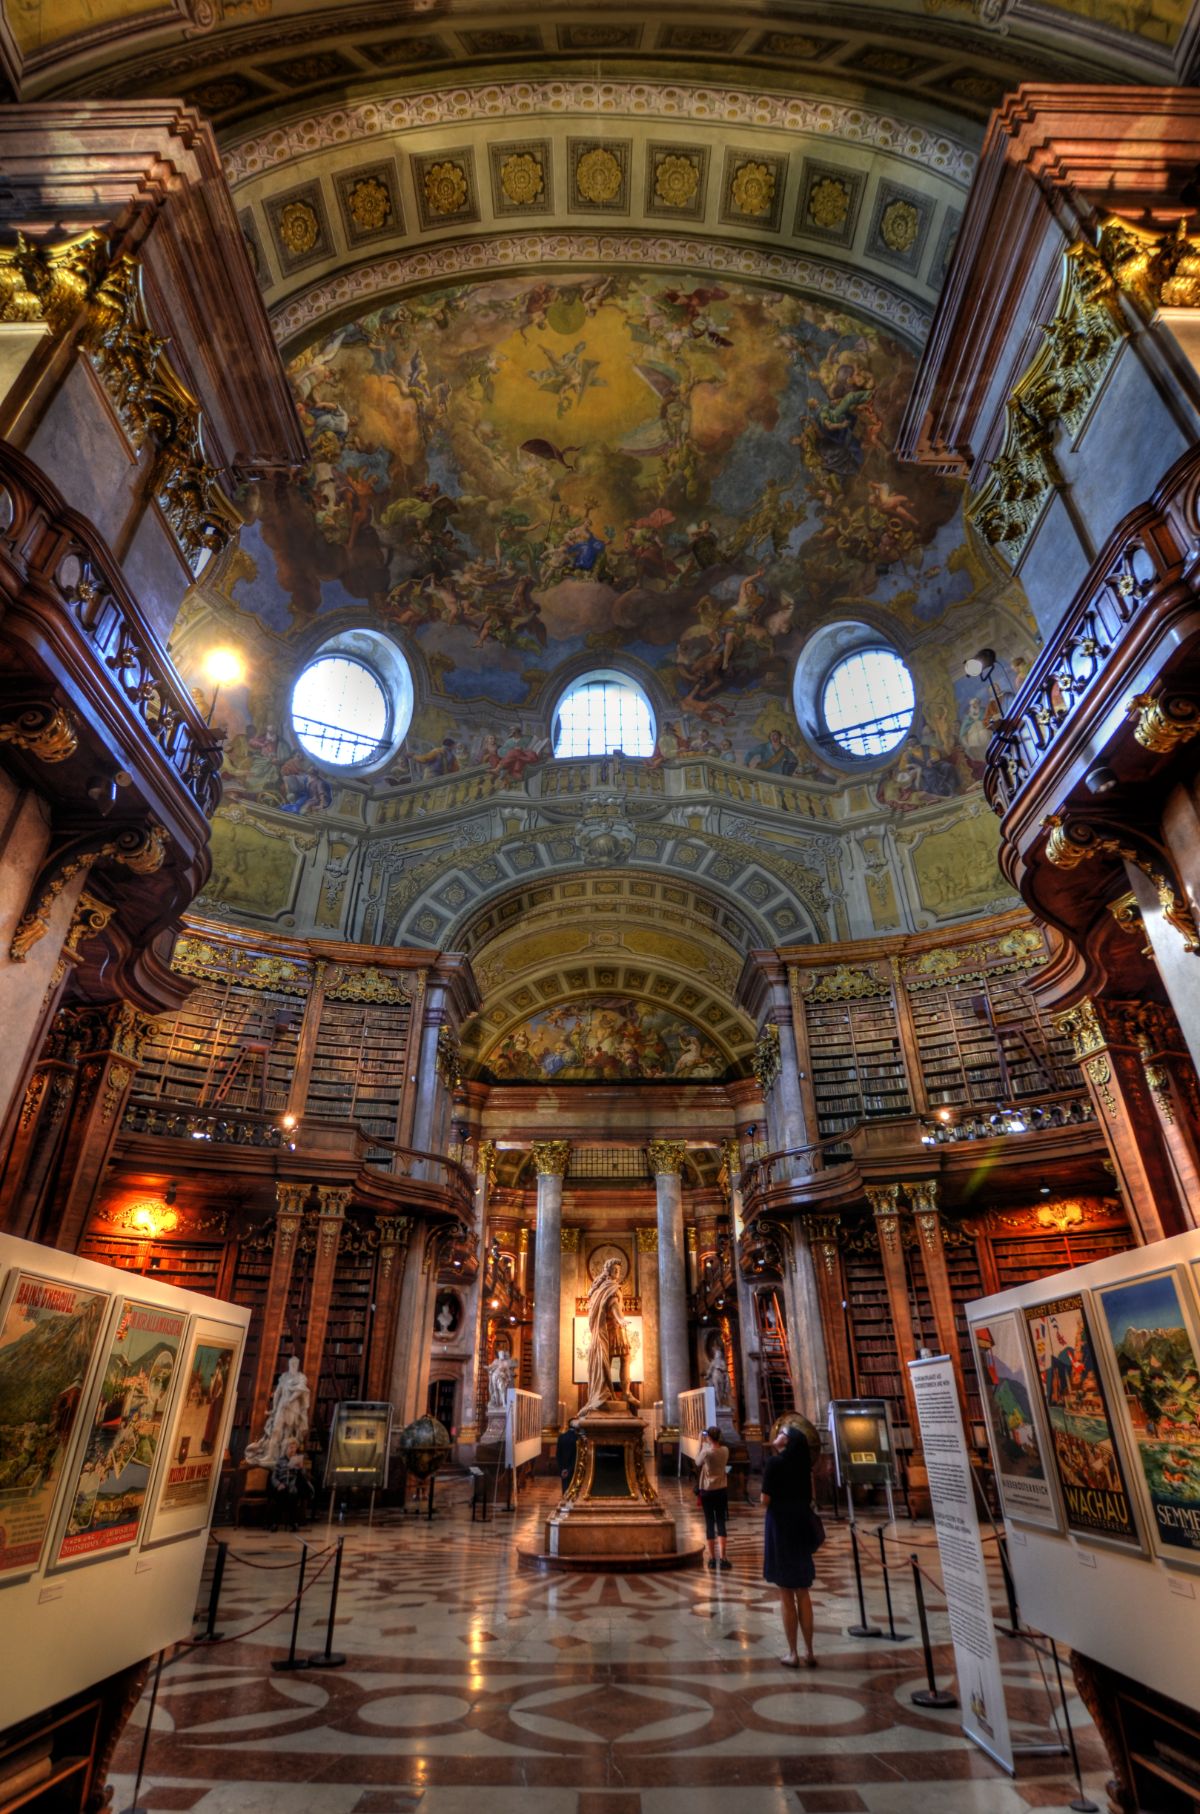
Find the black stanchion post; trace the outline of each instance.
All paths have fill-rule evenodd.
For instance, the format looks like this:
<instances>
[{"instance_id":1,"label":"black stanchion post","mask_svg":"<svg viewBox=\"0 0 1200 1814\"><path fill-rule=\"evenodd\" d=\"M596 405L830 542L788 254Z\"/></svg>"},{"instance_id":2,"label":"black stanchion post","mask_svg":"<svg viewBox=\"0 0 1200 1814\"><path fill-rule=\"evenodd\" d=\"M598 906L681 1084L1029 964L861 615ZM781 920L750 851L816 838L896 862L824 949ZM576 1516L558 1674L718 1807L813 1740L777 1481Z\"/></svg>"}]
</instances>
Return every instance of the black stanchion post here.
<instances>
[{"instance_id":1,"label":"black stanchion post","mask_svg":"<svg viewBox=\"0 0 1200 1814\"><path fill-rule=\"evenodd\" d=\"M277 1672L286 1672L302 1670L308 1667L307 1659L297 1659L296 1648L307 1560L307 1544L302 1542L297 1589L289 1653L288 1658L273 1661L272 1669Z\"/></svg>"},{"instance_id":2,"label":"black stanchion post","mask_svg":"<svg viewBox=\"0 0 1200 1814\"><path fill-rule=\"evenodd\" d=\"M884 1526L880 1525L877 1532L880 1551L880 1563L882 1572L888 1623L888 1632L884 1634L889 1642L907 1642L911 1634L904 1632L897 1632L894 1620L893 1605L886 1559Z\"/></svg>"},{"instance_id":3,"label":"black stanchion post","mask_svg":"<svg viewBox=\"0 0 1200 1814\"><path fill-rule=\"evenodd\" d=\"M429 1482L427 1506L427 1521L431 1521L434 1515L434 1491L435 1475L431 1474Z\"/></svg>"},{"instance_id":4,"label":"black stanchion post","mask_svg":"<svg viewBox=\"0 0 1200 1814\"><path fill-rule=\"evenodd\" d=\"M309 1656L309 1667L340 1667L346 1664L346 1655L332 1652L332 1647L343 1557L344 1536L338 1536L331 1589L325 1648L323 1652Z\"/></svg>"},{"instance_id":5,"label":"black stanchion post","mask_svg":"<svg viewBox=\"0 0 1200 1814\"><path fill-rule=\"evenodd\" d=\"M859 1625L848 1628L848 1635L864 1638L877 1638L883 1635L879 1629L868 1624L865 1603L856 1527L852 1521L850 1528L853 1564L860 1617Z\"/></svg>"},{"instance_id":6,"label":"black stanchion post","mask_svg":"<svg viewBox=\"0 0 1200 1814\"><path fill-rule=\"evenodd\" d=\"M936 1708L953 1708L959 1705L957 1698L948 1691L941 1690L937 1687L918 1557L914 1553L910 1558L913 1574L915 1600L928 1685L927 1689L914 1691L910 1695L911 1700L916 1706Z\"/></svg>"},{"instance_id":7,"label":"black stanchion post","mask_svg":"<svg viewBox=\"0 0 1200 1814\"><path fill-rule=\"evenodd\" d=\"M1069 1709L1055 1640L1051 1639L1051 1649L1072 1763L1079 1796L1068 1805L1075 1814L1099 1814L1098 1805L1088 1798L1084 1790L1078 1753L1070 1718Z\"/></svg>"},{"instance_id":8,"label":"black stanchion post","mask_svg":"<svg viewBox=\"0 0 1200 1814\"><path fill-rule=\"evenodd\" d=\"M1005 1635L1014 1637L1020 1635L1020 1621L1014 1581L1009 1564L1006 1535L997 1532L997 1544L1009 1613L1009 1628Z\"/></svg>"},{"instance_id":9,"label":"black stanchion post","mask_svg":"<svg viewBox=\"0 0 1200 1814\"><path fill-rule=\"evenodd\" d=\"M141 1789L163 1664L163 1652L159 1650L149 1708L141 1746L133 1795L130 1806L122 1814L146 1814L146 1810L142 1809L138 1806L138 1797Z\"/></svg>"},{"instance_id":10,"label":"black stanchion post","mask_svg":"<svg viewBox=\"0 0 1200 1814\"><path fill-rule=\"evenodd\" d=\"M218 1640L222 1634L218 1633L215 1628L219 1599L222 1587L227 1557L228 1545L223 1541L218 1541L217 1546L207 1612L206 1630L193 1640L196 1644Z\"/></svg>"}]
</instances>

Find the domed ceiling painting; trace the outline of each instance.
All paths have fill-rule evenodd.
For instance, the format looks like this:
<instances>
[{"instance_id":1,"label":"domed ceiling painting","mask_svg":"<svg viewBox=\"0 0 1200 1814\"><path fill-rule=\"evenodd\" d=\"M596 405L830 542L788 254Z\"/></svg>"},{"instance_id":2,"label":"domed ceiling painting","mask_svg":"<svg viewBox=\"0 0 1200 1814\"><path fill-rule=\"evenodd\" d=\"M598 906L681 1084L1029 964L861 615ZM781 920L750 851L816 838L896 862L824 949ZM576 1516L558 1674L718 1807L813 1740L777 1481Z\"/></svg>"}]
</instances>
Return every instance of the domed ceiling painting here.
<instances>
[{"instance_id":1,"label":"domed ceiling painting","mask_svg":"<svg viewBox=\"0 0 1200 1814\"><path fill-rule=\"evenodd\" d=\"M960 487L899 462L889 452L913 376L913 354L850 315L811 300L730 280L607 273L565 279L528 276L407 296L335 330L289 367L314 461L300 484L263 486L244 501L250 521L231 564L198 591L180 627L176 653L185 666L210 642L214 613L243 646L251 679L221 703L229 731L225 798L304 818L329 812L338 786L289 742L287 693L298 666L328 632L364 622L391 633L413 662L417 707L409 736L393 762L367 786L376 799L473 767L516 789L548 764L554 700L569 674L617 660L644 678L660 720L655 765L694 753L816 786L810 817L837 817L825 794L853 789L860 808L897 818L977 791L988 730L979 689L962 678L962 658L1006 617L1005 650L1019 661L1035 647L1018 589L989 569L965 540ZM850 775L800 734L791 700L796 658L815 628L846 617L883 627L914 668L918 703L911 736L889 762ZM1002 895L990 826L977 826L970 888L945 875L936 912L964 911Z\"/></svg>"}]
</instances>

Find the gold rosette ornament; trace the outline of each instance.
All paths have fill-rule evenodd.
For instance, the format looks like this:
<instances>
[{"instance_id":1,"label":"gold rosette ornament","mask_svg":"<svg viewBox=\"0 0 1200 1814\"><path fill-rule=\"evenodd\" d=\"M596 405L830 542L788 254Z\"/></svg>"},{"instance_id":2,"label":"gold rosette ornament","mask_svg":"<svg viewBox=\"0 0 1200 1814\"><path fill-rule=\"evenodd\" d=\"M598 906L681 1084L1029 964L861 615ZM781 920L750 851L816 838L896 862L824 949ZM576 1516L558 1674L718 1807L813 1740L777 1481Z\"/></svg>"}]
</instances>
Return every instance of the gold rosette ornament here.
<instances>
[{"instance_id":1,"label":"gold rosette ornament","mask_svg":"<svg viewBox=\"0 0 1200 1814\"><path fill-rule=\"evenodd\" d=\"M662 158L657 167L655 175L655 192L660 201L668 207L685 208L694 200L699 184L699 171L693 160L681 155L670 155Z\"/></svg>"},{"instance_id":2,"label":"gold rosette ornament","mask_svg":"<svg viewBox=\"0 0 1200 1814\"><path fill-rule=\"evenodd\" d=\"M739 167L732 181L731 192L734 204L743 215L763 217L769 214L774 197L776 184L775 174L771 167L765 163L749 162Z\"/></svg>"},{"instance_id":3,"label":"gold rosette ornament","mask_svg":"<svg viewBox=\"0 0 1200 1814\"><path fill-rule=\"evenodd\" d=\"M465 205L467 198L467 183L462 167L451 160L431 165L424 176L424 190L431 213L444 216L459 212Z\"/></svg>"}]
</instances>

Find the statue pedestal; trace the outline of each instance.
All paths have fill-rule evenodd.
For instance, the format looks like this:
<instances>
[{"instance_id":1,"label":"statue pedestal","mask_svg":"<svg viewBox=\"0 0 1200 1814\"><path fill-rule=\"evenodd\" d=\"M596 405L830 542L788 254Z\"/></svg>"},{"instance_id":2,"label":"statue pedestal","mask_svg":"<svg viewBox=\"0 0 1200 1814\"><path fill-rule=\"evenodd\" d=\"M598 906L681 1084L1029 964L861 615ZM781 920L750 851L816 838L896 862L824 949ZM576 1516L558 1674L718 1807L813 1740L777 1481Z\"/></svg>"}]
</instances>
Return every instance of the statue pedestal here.
<instances>
[{"instance_id":1,"label":"statue pedestal","mask_svg":"<svg viewBox=\"0 0 1200 1814\"><path fill-rule=\"evenodd\" d=\"M674 1521L667 1513L645 1471L643 1450L644 1420L614 1405L613 1409L587 1414L578 1419L580 1440L574 1473L561 1503L549 1517L544 1528L544 1553L523 1558L538 1565L623 1570L657 1569L695 1565L702 1550L679 1551Z\"/></svg>"}]
</instances>

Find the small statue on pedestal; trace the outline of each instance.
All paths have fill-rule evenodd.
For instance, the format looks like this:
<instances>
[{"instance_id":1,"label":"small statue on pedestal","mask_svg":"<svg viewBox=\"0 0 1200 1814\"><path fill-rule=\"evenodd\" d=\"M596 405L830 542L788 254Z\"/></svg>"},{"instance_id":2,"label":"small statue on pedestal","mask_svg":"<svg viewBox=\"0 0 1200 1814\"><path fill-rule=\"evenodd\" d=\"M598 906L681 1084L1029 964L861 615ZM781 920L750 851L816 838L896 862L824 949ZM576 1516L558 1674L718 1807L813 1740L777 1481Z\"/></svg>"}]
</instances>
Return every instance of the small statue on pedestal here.
<instances>
[{"instance_id":1,"label":"small statue on pedestal","mask_svg":"<svg viewBox=\"0 0 1200 1814\"><path fill-rule=\"evenodd\" d=\"M283 1374L279 1376L261 1437L247 1446L243 1459L247 1465L273 1468L285 1452L289 1441L294 1441L302 1453L308 1436L311 1401L307 1378L301 1370L298 1356L292 1355Z\"/></svg>"}]
</instances>

